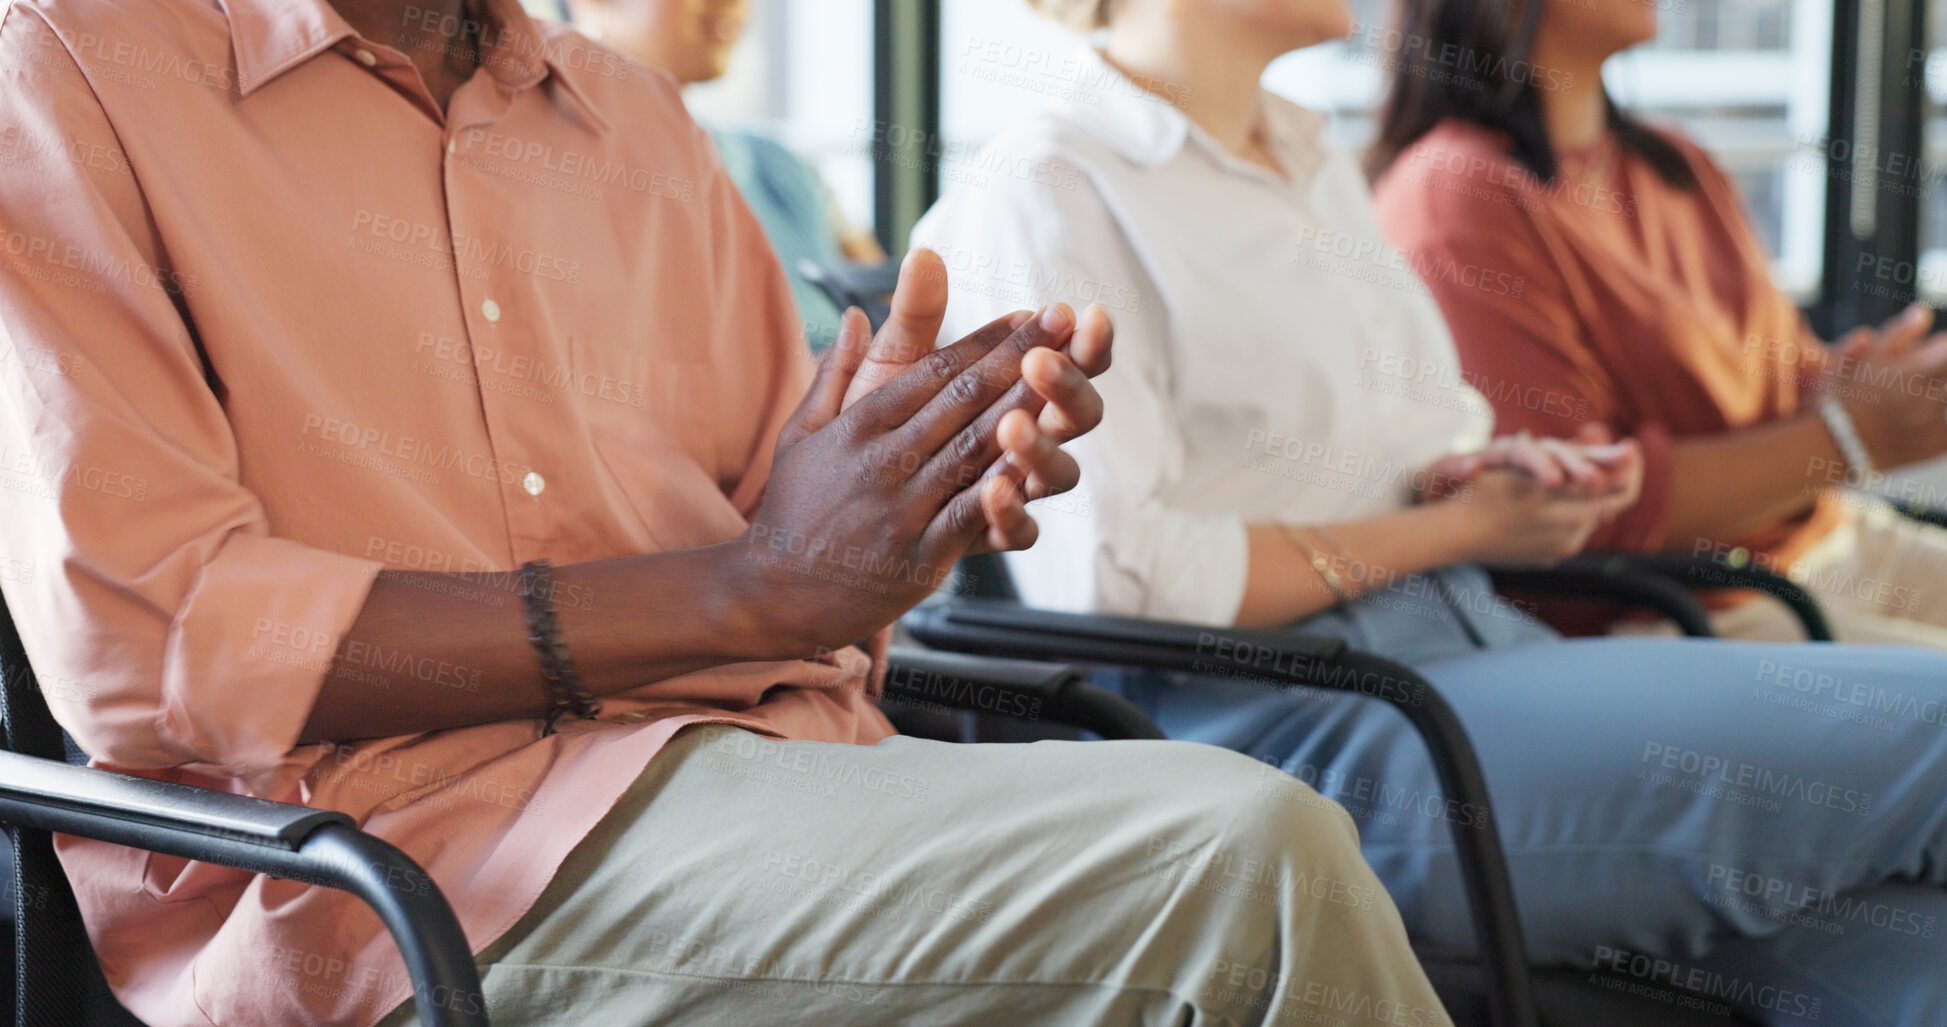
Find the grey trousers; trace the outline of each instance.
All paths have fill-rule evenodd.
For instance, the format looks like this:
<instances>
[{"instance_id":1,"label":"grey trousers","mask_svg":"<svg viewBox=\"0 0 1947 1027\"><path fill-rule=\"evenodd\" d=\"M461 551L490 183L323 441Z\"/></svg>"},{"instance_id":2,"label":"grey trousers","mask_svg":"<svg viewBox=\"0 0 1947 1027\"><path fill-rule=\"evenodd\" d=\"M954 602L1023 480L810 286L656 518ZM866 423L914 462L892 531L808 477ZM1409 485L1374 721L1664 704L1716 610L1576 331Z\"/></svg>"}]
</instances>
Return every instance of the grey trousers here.
<instances>
[{"instance_id":1,"label":"grey trousers","mask_svg":"<svg viewBox=\"0 0 1947 1027\"><path fill-rule=\"evenodd\" d=\"M1450 1023L1410 950L1398 911L1360 855L1354 826L1344 810L1276 769L1216 747L1166 742L955 745L898 737L871 747L780 741L713 724L683 732L571 855L532 911L478 957L495 1024L591 1027L661 1024L1325 1024L1433 1027ZM382 1023L414 1023L410 1002Z\"/></svg>"}]
</instances>

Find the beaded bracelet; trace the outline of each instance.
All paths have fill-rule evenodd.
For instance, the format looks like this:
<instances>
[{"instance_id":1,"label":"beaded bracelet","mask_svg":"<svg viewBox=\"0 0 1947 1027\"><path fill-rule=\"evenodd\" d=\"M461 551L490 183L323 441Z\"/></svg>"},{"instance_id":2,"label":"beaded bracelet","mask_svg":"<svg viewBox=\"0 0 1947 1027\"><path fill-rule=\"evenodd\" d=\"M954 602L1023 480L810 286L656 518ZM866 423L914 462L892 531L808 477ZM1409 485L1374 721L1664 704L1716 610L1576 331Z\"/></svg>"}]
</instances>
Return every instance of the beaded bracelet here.
<instances>
[{"instance_id":1,"label":"beaded bracelet","mask_svg":"<svg viewBox=\"0 0 1947 1027\"><path fill-rule=\"evenodd\" d=\"M529 638L537 653L552 700L541 731L543 736L554 734L559 719L571 713L586 720L598 716L601 710L600 703L583 687L566 644L562 637L556 614L551 563L545 559L525 563L521 569L520 594L525 602Z\"/></svg>"}]
</instances>

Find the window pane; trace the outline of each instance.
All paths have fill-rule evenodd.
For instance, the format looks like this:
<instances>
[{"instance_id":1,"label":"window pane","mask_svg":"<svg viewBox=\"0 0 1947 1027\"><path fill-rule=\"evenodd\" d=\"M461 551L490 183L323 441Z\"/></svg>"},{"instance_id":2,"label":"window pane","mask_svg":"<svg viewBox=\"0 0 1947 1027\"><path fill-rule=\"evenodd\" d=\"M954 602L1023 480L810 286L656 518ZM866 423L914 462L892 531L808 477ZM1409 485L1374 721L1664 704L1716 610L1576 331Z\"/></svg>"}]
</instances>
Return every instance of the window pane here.
<instances>
[{"instance_id":1,"label":"window pane","mask_svg":"<svg viewBox=\"0 0 1947 1027\"><path fill-rule=\"evenodd\" d=\"M978 173L970 165L971 158L995 135L1058 99L1075 86L1075 70L1069 61L1084 43L1075 33L1034 13L1023 0L944 0L942 8L942 131L948 142L942 162L943 188L951 188L957 175L968 178Z\"/></svg>"},{"instance_id":2,"label":"window pane","mask_svg":"<svg viewBox=\"0 0 1947 1027\"><path fill-rule=\"evenodd\" d=\"M1924 107L1924 165L1914 184L1921 192L1920 268L1918 274L1918 297L1936 306L1947 304L1947 3L1935 2L1928 7L1926 32L1928 51L1910 56L1908 69L1923 76L1926 96Z\"/></svg>"},{"instance_id":3,"label":"window pane","mask_svg":"<svg viewBox=\"0 0 1947 1027\"><path fill-rule=\"evenodd\" d=\"M685 104L704 125L749 129L769 134L800 154L822 173L848 219L862 230L870 230L873 211L873 177L869 151L860 141L873 112L873 13L871 0L820 0L815 12L802 3L795 9L785 0L751 0L746 28L722 79L685 89ZM559 0L521 0L529 13L538 18L558 19L566 6Z\"/></svg>"},{"instance_id":4,"label":"window pane","mask_svg":"<svg viewBox=\"0 0 1947 1027\"><path fill-rule=\"evenodd\" d=\"M1709 150L1739 183L1758 231L1772 255L1779 285L1806 302L1815 296L1821 272L1827 165L1825 161L1832 5L1822 0L1663 0L1663 33L1655 44L1612 61L1605 76L1616 100L1650 118L1678 125Z\"/></svg>"},{"instance_id":5,"label":"window pane","mask_svg":"<svg viewBox=\"0 0 1947 1027\"><path fill-rule=\"evenodd\" d=\"M693 87L685 93L690 110L704 123L758 129L774 136L818 168L850 222L862 230L871 229L873 216L873 164L870 158L869 126L873 110L873 6L870 0L820 0L816 5L778 0L753 0L749 25L723 79Z\"/></svg>"},{"instance_id":6,"label":"window pane","mask_svg":"<svg viewBox=\"0 0 1947 1027\"><path fill-rule=\"evenodd\" d=\"M1657 42L1609 61L1604 78L1617 101L1654 123L1674 124L1692 136L1729 170L1743 190L1759 232L1770 250L1779 284L1806 302L1815 294L1820 276L1826 165L1823 156L1828 101L1830 6L1813 0L1658 0L1663 20ZM1373 136L1372 112L1401 39L1390 28L1391 4L1385 0L1353 0L1358 27L1350 40L1289 56L1272 67L1266 85L1296 101L1333 113L1335 137L1345 145L1365 146Z\"/></svg>"}]
</instances>

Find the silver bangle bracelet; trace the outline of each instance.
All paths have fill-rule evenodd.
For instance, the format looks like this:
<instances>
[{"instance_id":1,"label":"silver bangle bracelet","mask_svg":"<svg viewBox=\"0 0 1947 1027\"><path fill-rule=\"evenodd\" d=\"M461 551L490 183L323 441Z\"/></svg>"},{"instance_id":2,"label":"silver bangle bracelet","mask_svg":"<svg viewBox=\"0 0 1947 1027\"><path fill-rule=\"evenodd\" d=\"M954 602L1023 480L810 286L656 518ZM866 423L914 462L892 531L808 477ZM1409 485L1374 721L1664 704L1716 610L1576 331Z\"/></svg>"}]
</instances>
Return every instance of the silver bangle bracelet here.
<instances>
[{"instance_id":1,"label":"silver bangle bracelet","mask_svg":"<svg viewBox=\"0 0 1947 1027\"><path fill-rule=\"evenodd\" d=\"M1860 487L1878 473L1875 464L1850 414L1836 398L1827 395L1818 401L1817 410L1846 463L1846 483L1853 487Z\"/></svg>"}]
</instances>

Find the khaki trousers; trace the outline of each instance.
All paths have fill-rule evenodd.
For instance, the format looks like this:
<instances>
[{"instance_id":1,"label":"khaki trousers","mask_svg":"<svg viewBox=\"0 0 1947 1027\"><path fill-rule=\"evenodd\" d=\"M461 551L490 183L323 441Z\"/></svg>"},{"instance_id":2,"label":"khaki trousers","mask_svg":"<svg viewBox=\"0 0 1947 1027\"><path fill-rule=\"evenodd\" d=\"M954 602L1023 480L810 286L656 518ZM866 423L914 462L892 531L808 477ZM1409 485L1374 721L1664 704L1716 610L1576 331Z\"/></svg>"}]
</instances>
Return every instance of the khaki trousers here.
<instances>
[{"instance_id":1,"label":"khaki trousers","mask_svg":"<svg viewBox=\"0 0 1947 1027\"><path fill-rule=\"evenodd\" d=\"M1272 767L1212 746L1167 742L954 745L900 737L871 747L780 741L715 724L681 733L570 858L532 911L478 958L495 1024L623 1027L627 1025L1238 1024L1449 1025L1409 946L1399 915L1359 852L1354 826L1342 808ZM383 1023L414 1023L409 1003Z\"/></svg>"}]
</instances>

